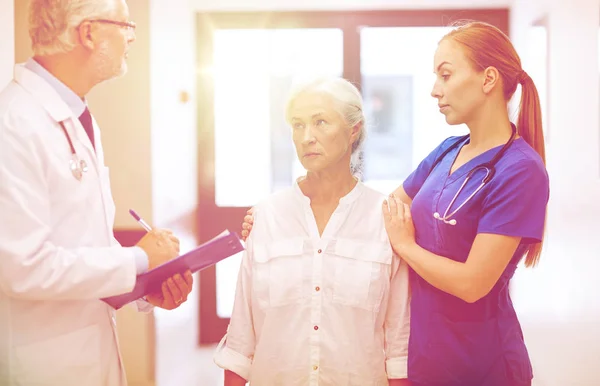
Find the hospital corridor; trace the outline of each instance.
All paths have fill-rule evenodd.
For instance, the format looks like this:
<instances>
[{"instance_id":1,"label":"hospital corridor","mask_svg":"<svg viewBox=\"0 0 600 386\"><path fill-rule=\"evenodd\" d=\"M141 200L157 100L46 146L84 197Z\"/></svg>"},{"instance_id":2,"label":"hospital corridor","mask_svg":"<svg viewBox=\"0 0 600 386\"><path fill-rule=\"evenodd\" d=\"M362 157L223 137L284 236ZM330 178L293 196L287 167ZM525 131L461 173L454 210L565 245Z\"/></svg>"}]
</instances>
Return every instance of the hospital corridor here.
<instances>
[{"instance_id":1,"label":"hospital corridor","mask_svg":"<svg viewBox=\"0 0 600 386\"><path fill-rule=\"evenodd\" d=\"M108 17L88 20L88 35L80 30L74 36L101 51L99 69L117 50L92 40L93 31L105 31L123 58L118 64L123 74L99 83L84 96L96 123L96 146L92 135L88 150L102 159L98 187L110 180L110 190L103 189L104 204L114 200L114 238L124 247L134 247L148 233L129 212L132 208L152 227L171 230L178 239L180 256L227 230L240 235L246 212L272 194L300 184L312 154L301 156L296 150L302 124L288 125L292 103L285 103L299 78L343 77L362 93L362 105L348 104L362 116L365 136L359 151L350 153L353 167L358 161L360 185L387 196L403 183L445 138L470 134L466 124L452 124L440 90L445 90L444 52L441 40L461 20L476 20L493 26L509 37L522 61L508 108L510 121L517 125L520 99L528 82L534 83L542 113L526 122L542 122L549 195L546 208L544 194L532 193L533 182L519 182L511 191L520 192L513 205L525 211L533 207L546 209L543 246L538 266L529 269L520 261L507 290L520 324L533 372L532 386L600 386L600 0L114 0L128 9L118 21ZM235 301L247 299L235 291L243 276L242 251L193 274L192 291L167 307L157 307L145 314L128 305L115 312L119 348L128 386L223 386L225 373L212 358L228 330ZM18 66L34 56L30 33L29 0L0 0L0 90L19 76ZM244 243L285 257L306 254L306 244L292 248L295 238L286 234L290 245ZM448 218L461 213L441 210L426 217L439 229L456 225ZM357 244L349 236L330 248L355 259ZM312 314L307 334L325 334L324 323L333 319ZM15 200L6 200L2 194L12 189L0 189L0 222L13 223L2 205L16 208ZM330 287L304 279L311 297L322 296ZM0 313L11 308L2 304L26 304L0 293ZM95 11L113 1L77 0ZM281 300L267 282L263 303ZM140 255L134 255L128 269L132 286ZM82 208L101 206L73 191ZM68 167L78 181L75 168L97 170L77 160ZM250 312L238 317L253 328L258 316ZM476 103L464 93L456 91L456 104ZM353 273L337 272L335 280L348 284ZM274 271L261 272L269 281L282 272L276 261ZM325 374L325 360L306 369ZM0 93L0 130L7 121L1 115L6 102ZM64 159L64 169L56 172L74 184ZM60 145L77 156L70 137ZM310 116L326 126L326 112ZM144 260L146 270L160 265L152 258ZM385 237L383 251L398 253ZM319 244L315 257L331 252ZM476 191L472 202L489 202ZM111 222L110 208L98 218ZM425 239L415 220L417 241ZM498 47L479 48L494 56ZM380 306L358 304L363 312ZM11 276L4 269L0 260L0 278ZM7 257L0 236L0 259ZM417 206L418 197L401 190ZM373 240L363 250L380 248ZM364 298L372 296L367 282ZM50 173L50 162L39 175ZM341 137L326 137L334 145ZM14 139L0 136L3 145ZM378 255L367 263L381 263ZM0 351L0 366L7 363ZM57 227L65 219L57 214ZM43 25L54 26L50 17ZM286 225L276 231L290 232ZM10 330L2 320L0 329Z\"/></svg>"}]
</instances>

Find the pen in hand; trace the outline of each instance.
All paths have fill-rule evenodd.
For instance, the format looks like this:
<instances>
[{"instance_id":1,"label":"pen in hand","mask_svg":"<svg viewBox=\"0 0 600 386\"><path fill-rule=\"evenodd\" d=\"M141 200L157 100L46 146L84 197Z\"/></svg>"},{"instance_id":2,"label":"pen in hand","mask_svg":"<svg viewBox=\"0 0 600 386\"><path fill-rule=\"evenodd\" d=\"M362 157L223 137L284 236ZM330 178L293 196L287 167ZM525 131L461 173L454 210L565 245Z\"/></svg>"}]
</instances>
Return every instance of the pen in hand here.
<instances>
[{"instance_id":1,"label":"pen in hand","mask_svg":"<svg viewBox=\"0 0 600 386\"><path fill-rule=\"evenodd\" d=\"M129 208L129 212L140 225L148 232L149 232L153 229L133 210Z\"/></svg>"}]
</instances>

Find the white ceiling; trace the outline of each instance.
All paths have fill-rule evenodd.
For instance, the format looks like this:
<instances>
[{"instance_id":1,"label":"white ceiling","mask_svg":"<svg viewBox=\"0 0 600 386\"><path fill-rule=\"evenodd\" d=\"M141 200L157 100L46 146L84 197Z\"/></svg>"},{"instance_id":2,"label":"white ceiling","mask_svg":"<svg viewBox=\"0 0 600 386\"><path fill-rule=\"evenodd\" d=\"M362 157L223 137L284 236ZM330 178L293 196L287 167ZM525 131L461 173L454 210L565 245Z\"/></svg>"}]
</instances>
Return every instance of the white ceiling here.
<instances>
[{"instance_id":1,"label":"white ceiling","mask_svg":"<svg viewBox=\"0 0 600 386\"><path fill-rule=\"evenodd\" d=\"M462 8L498 8L509 7L514 0L188 0L192 8L199 11L263 11L268 10L272 11L309 10L345 10L409 9Z\"/></svg>"}]
</instances>

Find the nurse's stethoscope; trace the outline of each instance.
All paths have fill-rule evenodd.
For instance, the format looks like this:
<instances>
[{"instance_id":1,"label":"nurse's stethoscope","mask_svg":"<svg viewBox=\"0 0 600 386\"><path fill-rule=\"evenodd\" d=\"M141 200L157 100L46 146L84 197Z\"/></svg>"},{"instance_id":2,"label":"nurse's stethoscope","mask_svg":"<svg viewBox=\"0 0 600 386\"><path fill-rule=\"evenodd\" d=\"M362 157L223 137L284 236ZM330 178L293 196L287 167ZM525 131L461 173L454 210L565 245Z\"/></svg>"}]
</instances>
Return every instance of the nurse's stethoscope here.
<instances>
[{"instance_id":1,"label":"nurse's stethoscope","mask_svg":"<svg viewBox=\"0 0 600 386\"><path fill-rule=\"evenodd\" d=\"M456 225L457 221L456 219L451 219L464 205L492 179L496 171L495 165L504 154L514 141L516 134L516 127L511 122L512 133L510 138L506 144L504 144L500 151L488 162L483 163L476 166L469 171L463 183L454 196L442 216L437 212L433 213L433 217L449 225ZM478 188L469 195L455 210L450 213L448 213L450 209L465 186L475 172L482 169L486 171L481 183ZM436 159L429 172L431 172L437 165L448 153L462 144L469 138L469 134L462 137L447 149Z\"/></svg>"},{"instance_id":2,"label":"nurse's stethoscope","mask_svg":"<svg viewBox=\"0 0 600 386\"><path fill-rule=\"evenodd\" d=\"M63 122L59 122L59 123L64 133L69 144L70 149L71 153L71 158L69 161L69 167L71 172L75 179L81 181L83 174L88 171L88 166L85 160L80 159L75 149L71 139Z\"/></svg>"}]
</instances>

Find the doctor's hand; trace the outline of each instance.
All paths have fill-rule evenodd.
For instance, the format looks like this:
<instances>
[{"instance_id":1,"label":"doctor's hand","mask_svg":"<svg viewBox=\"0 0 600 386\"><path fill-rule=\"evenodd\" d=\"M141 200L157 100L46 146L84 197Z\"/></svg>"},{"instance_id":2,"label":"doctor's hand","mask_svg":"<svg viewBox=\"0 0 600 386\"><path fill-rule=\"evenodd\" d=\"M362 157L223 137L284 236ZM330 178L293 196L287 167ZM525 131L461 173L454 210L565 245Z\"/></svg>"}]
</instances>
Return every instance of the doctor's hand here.
<instances>
[{"instance_id":1,"label":"doctor's hand","mask_svg":"<svg viewBox=\"0 0 600 386\"><path fill-rule=\"evenodd\" d=\"M397 197L392 194L388 198L388 200L384 200L382 207L385 225L386 230L391 244L395 252L401 256L404 249L416 243L415 238L415 230L411 215L410 207L404 203Z\"/></svg>"},{"instance_id":2,"label":"doctor's hand","mask_svg":"<svg viewBox=\"0 0 600 386\"><path fill-rule=\"evenodd\" d=\"M245 242L252 228L254 218L253 217L253 212L254 208L250 208L247 212L247 214L244 218L244 221L242 225L242 231L241 233L243 242L244 240Z\"/></svg>"},{"instance_id":3,"label":"doctor's hand","mask_svg":"<svg viewBox=\"0 0 600 386\"><path fill-rule=\"evenodd\" d=\"M174 236L171 231L162 229L153 229L145 234L142 238L136 245L144 250L147 254L149 263L148 268L150 270L171 260L179 255L180 245L178 238Z\"/></svg>"},{"instance_id":4,"label":"doctor's hand","mask_svg":"<svg viewBox=\"0 0 600 386\"><path fill-rule=\"evenodd\" d=\"M169 310L175 309L187 300L187 298L193 287L193 279L191 271L187 270L184 275L177 274L163 282L161 286L161 290L155 293L146 296L146 300L151 304L157 307Z\"/></svg>"}]
</instances>

